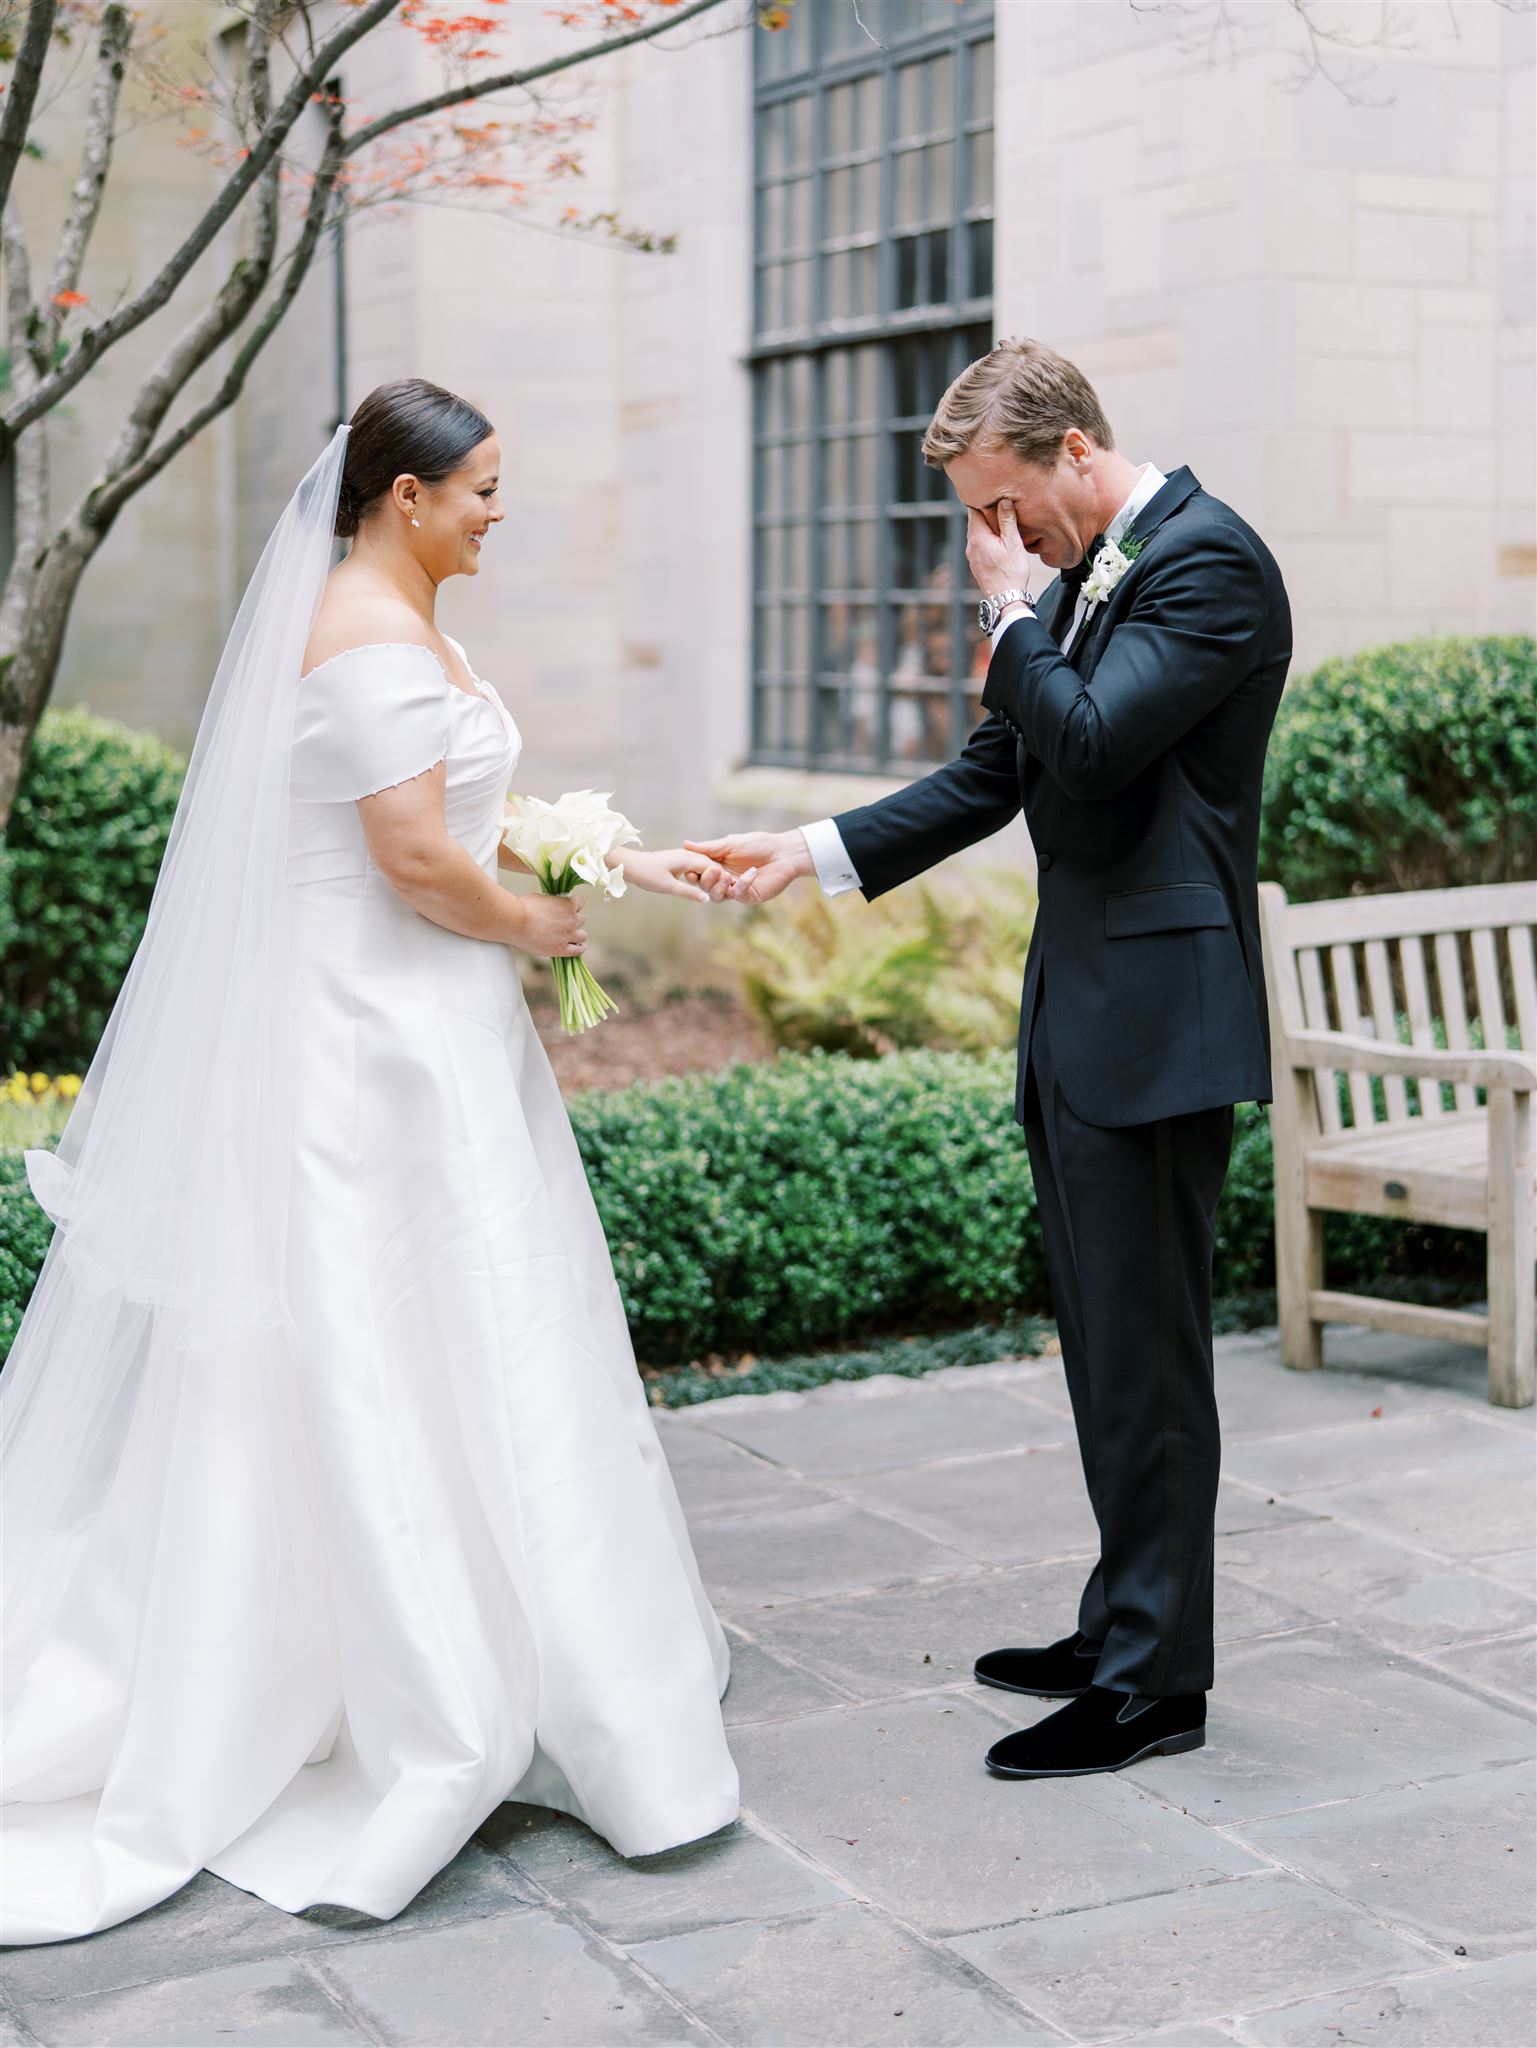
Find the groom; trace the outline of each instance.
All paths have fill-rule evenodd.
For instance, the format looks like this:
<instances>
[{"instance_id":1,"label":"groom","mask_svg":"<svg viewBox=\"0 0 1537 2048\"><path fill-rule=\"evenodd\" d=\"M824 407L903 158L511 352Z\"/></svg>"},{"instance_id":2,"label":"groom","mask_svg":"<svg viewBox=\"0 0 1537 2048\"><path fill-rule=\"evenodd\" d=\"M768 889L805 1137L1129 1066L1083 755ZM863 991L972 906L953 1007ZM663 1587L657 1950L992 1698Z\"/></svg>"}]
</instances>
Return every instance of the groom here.
<instances>
[{"instance_id":1,"label":"groom","mask_svg":"<svg viewBox=\"0 0 1537 2048\"><path fill-rule=\"evenodd\" d=\"M1082 1594L1074 1633L1048 1646L988 1650L974 1667L980 1683L1069 1704L992 1745L985 1762L997 1776L1030 1778L1114 1770L1143 1756L1201 1747L1212 1674L1213 1535L1220 1452L1211 1342L1212 1221L1229 1162L1235 1102L1270 1099L1268 1028L1258 925L1256 861L1264 755L1292 653L1289 603L1275 559L1253 529L1182 466L1167 476L1120 454L1094 390L1075 365L1035 340L1007 340L966 368L946 392L923 439L924 461L942 468L968 513L967 555L993 648L982 697L986 715L956 759L891 796L790 833L741 835L695 846L732 870L734 897L762 902L813 871L829 895L857 886L871 900L1008 823L1022 805L1039 865L1039 909L1023 977L1016 1111L1026 1137L1062 1354L1101 1552ZM1061 572L1036 603L1028 595L1029 556Z\"/></svg>"}]
</instances>

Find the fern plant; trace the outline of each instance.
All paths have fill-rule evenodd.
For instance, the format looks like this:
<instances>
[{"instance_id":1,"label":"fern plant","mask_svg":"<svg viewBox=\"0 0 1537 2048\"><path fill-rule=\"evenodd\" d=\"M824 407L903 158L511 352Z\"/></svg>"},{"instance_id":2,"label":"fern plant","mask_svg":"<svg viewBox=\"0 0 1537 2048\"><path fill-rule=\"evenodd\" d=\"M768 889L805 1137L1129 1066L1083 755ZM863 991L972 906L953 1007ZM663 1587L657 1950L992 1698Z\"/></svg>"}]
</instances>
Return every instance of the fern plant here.
<instances>
[{"instance_id":1,"label":"fern plant","mask_svg":"<svg viewBox=\"0 0 1537 2048\"><path fill-rule=\"evenodd\" d=\"M916 1045L966 1052L1010 1043L1017 1028L1022 971L1037 906L1033 885L1016 871L994 869L973 888L914 882L869 903L855 896L828 899L819 892L779 899L749 913L729 949L742 977L746 998L778 1047L798 1052L820 1048L869 1058Z\"/></svg>"}]
</instances>

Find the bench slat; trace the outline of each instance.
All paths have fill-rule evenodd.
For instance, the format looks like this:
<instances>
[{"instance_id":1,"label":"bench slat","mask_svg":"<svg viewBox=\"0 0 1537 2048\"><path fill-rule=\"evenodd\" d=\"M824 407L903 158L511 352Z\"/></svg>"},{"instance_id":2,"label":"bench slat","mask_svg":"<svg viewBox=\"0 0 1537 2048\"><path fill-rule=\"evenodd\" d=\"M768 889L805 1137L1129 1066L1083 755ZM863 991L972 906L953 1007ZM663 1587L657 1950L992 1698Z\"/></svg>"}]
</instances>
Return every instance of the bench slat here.
<instances>
[{"instance_id":1,"label":"bench slat","mask_svg":"<svg viewBox=\"0 0 1537 2048\"><path fill-rule=\"evenodd\" d=\"M1482 1177L1487 1144L1487 1110L1477 1109L1428 1124L1421 1119L1410 1119L1400 1124L1379 1123L1362 1132L1344 1131L1336 1137L1316 1140L1309 1148L1309 1155L1343 1156L1386 1168L1397 1162L1465 1167Z\"/></svg>"},{"instance_id":2,"label":"bench slat","mask_svg":"<svg viewBox=\"0 0 1537 2048\"><path fill-rule=\"evenodd\" d=\"M1329 950L1330 966L1341 1030L1350 1035L1363 1035L1363 1022L1359 1005L1354 950L1350 945L1334 945ZM1346 1078L1354 1129L1370 1127L1375 1122L1370 1077L1352 1070Z\"/></svg>"},{"instance_id":3,"label":"bench slat","mask_svg":"<svg viewBox=\"0 0 1537 2048\"><path fill-rule=\"evenodd\" d=\"M1313 1290L1309 1296L1309 1311L1318 1321L1341 1321L1425 1339L1464 1343L1479 1348L1488 1348L1488 1317L1474 1312L1394 1301L1327 1290Z\"/></svg>"},{"instance_id":4,"label":"bench slat","mask_svg":"<svg viewBox=\"0 0 1537 2048\"><path fill-rule=\"evenodd\" d=\"M1529 1052L1537 1050L1537 969L1534 965L1534 935L1530 926L1511 926L1506 933L1520 1038L1523 1049Z\"/></svg>"},{"instance_id":5,"label":"bench slat","mask_svg":"<svg viewBox=\"0 0 1537 2048\"><path fill-rule=\"evenodd\" d=\"M1367 941L1363 949L1375 1036L1390 1045L1398 1042L1397 1017L1393 1000L1391 968L1386 943L1378 938ZM1405 1079L1393 1074L1383 1079L1387 1119L1391 1121L1406 1121L1409 1114Z\"/></svg>"},{"instance_id":6,"label":"bench slat","mask_svg":"<svg viewBox=\"0 0 1537 2048\"><path fill-rule=\"evenodd\" d=\"M1449 1049L1469 1050L1470 1040L1460 950L1456 932L1443 932L1434 935L1435 958L1441 997L1441 1012L1445 1025ZM1455 1083L1453 1087L1455 1105L1461 1111L1477 1106L1472 1083Z\"/></svg>"},{"instance_id":7,"label":"bench slat","mask_svg":"<svg viewBox=\"0 0 1537 2048\"><path fill-rule=\"evenodd\" d=\"M1506 1049L1506 1023L1494 932L1480 928L1471 934L1471 941L1479 1016L1482 1026L1485 1049L1500 1051Z\"/></svg>"},{"instance_id":8,"label":"bench slat","mask_svg":"<svg viewBox=\"0 0 1537 2048\"><path fill-rule=\"evenodd\" d=\"M1488 1228L1487 1180L1473 1177L1462 1165L1396 1162L1387 1167L1318 1149L1307 1154L1304 1175L1306 1201L1311 1208L1408 1219L1427 1224L1481 1230ZM1401 1187L1401 1195L1389 1190Z\"/></svg>"},{"instance_id":9,"label":"bench slat","mask_svg":"<svg viewBox=\"0 0 1537 2048\"><path fill-rule=\"evenodd\" d=\"M1419 935L1404 937L1400 944L1400 961L1405 987L1412 1043L1427 1049L1435 1049L1435 1042L1423 940ZM1440 1084L1422 1081L1418 1090L1422 1117L1428 1122L1443 1115Z\"/></svg>"},{"instance_id":10,"label":"bench slat","mask_svg":"<svg viewBox=\"0 0 1537 2048\"><path fill-rule=\"evenodd\" d=\"M1534 916L1533 890L1530 881L1329 900L1315 903L1288 903L1286 912L1289 943L1294 947L1327 945L1336 942L1360 942L1370 937L1431 936L1446 929L1449 912L1458 931L1532 923Z\"/></svg>"},{"instance_id":11,"label":"bench slat","mask_svg":"<svg viewBox=\"0 0 1537 2048\"><path fill-rule=\"evenodd\" d=\"M1309 1028L1327 1030L1332 1028L1317 949L1305 949L1296 954L1302 990L1305 1021ZM1334 1073L1326 1069L1317 1069L1314 1076L1320 1124L1325 1133L1340 1131L1343 1125Z\"/></svg>"}]
</instances>

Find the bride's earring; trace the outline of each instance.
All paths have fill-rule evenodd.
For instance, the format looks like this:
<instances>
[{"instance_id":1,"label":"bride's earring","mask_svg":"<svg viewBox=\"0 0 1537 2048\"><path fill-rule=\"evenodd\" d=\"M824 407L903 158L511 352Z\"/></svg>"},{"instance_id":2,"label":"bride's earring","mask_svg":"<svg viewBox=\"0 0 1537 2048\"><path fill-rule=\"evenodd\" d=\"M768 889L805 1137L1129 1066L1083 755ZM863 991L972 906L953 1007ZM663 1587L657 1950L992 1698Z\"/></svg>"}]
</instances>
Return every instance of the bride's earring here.
<instances>
[{"instance_id":1,"label":"bride's earring","mask_svg":"<svg viewBox=\"0 0 1537 2048\"><path fill-rule=\"evenodd\" d=\"M413 514L411 517L411 524L416 527L420 527L420 521Z\"/></svg>"}]
</instances>

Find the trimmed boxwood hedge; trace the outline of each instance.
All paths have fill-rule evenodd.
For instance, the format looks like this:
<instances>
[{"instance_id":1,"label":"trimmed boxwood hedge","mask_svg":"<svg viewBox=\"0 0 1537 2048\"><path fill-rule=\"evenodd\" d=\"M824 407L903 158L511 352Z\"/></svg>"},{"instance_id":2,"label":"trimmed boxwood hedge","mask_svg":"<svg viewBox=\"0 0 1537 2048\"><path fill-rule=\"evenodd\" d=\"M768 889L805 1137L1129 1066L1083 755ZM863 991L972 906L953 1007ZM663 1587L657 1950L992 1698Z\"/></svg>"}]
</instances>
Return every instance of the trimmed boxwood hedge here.
<instances>
[{"instance_id":1,"label":"trimmed boxwood hedge","mask_svg":"<svg viewBox=\"0 0 1537 2048\"><path fill-rule=\"evenodd\" d=\"M1045 1289L1028 1158L1012 1113L1011 1057L916 1051L873 1062L818 1052L576 1097L569 1109L613 1255L640 1357L661 1363L731 1349L789 1349L895 1326L953 1321L1041 1300Z\"/></svg>"},{"instance_id":2,"label":"trimmed boxwood hedge","mask_svg":"<svg viewBox=\"0 0 1537 2048\"><path fill-rule=\"evenodd\" d=\"M9 1064L53 1073L86 1071L141 938L186 769L186 758L157 738L75 708L45 710L32 741L0 847L0 1038Z\"/></svg>"},{"instance_id":3,"label":"trimmed boxwood hedge","mask_svg":"<svg viewBox=\"0 0 1537 2048\"><path fill-rule=\"evenodd\" d=\"M796 1351L879 1335L1050 1311L1027 1149L1013 1117L1013 1055L915 1052L872 1062L819 1052L577 1097L568 1105L642 1361L664 1365L720 1353ZM1273 1287L1272 1173L1267 1113L1252 1103L1237 1109L1233 1156L1217 1222L1213 1288L1220 1297ZM1331 1216L1326 1238L1332 1282L1352 1287L1431 1272L1476 1282L1483 1269L1480 1235L1413 1229L1385 1220ZM50 1226L31 1198L19 1153L0 1153L0 1348L8 1347L48 1242Z\"/></svg>"},{"instance_id":4,"label":"trimmed boxwood hedge","mask_svg":"<svg viewBox=\"0 0 1537 2048\"><path fill-rule=\"evenodd\" d=\"M1537 642L1530 634L1481 637L1448 636L1385 644L1331 660L1288 684L1267 753L1259 868L1299 901L1515 880L1537 875Z\"/></svg>"}]
</instances>

